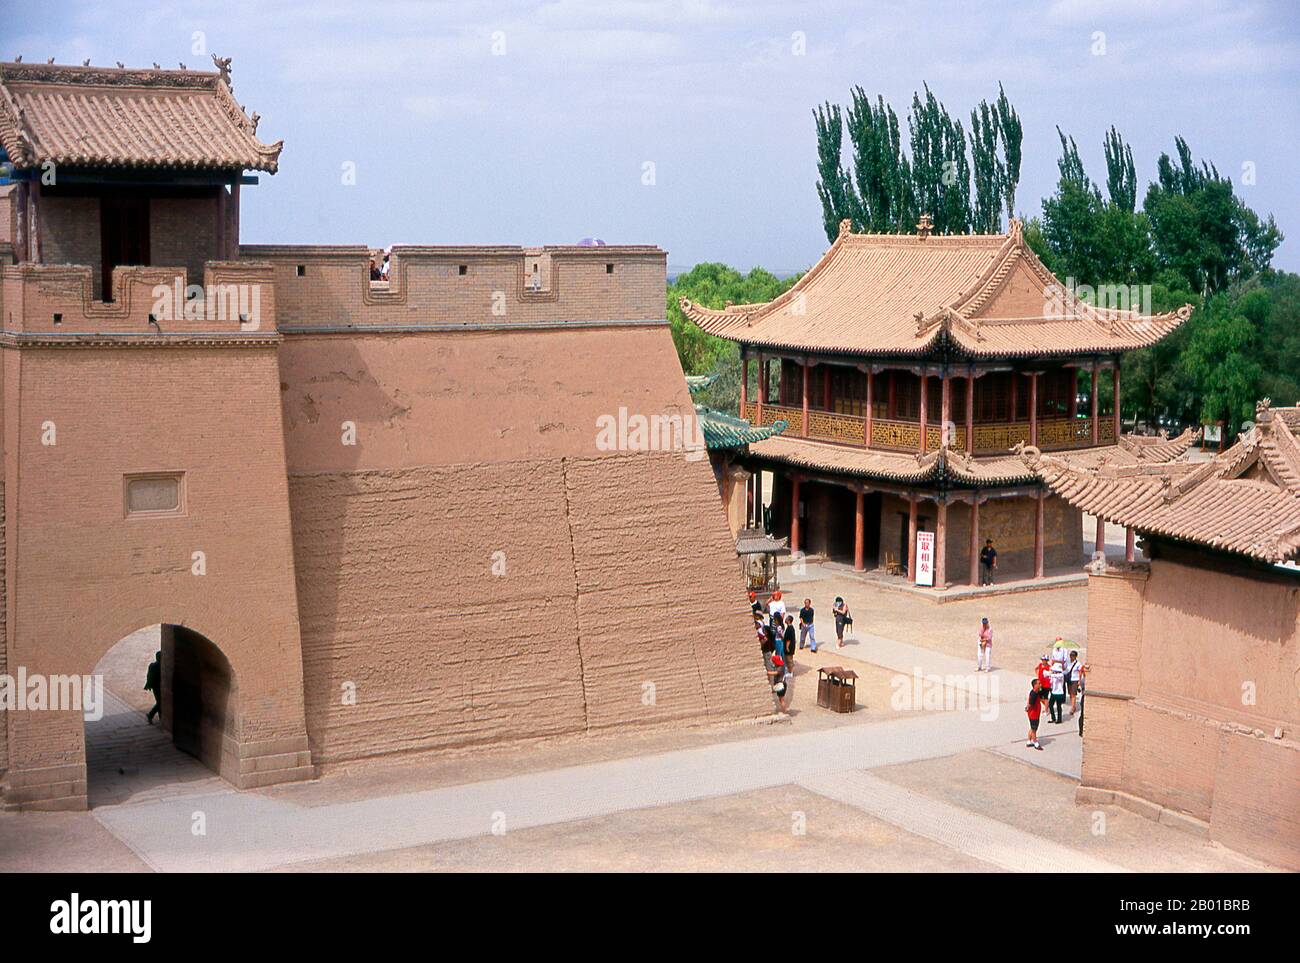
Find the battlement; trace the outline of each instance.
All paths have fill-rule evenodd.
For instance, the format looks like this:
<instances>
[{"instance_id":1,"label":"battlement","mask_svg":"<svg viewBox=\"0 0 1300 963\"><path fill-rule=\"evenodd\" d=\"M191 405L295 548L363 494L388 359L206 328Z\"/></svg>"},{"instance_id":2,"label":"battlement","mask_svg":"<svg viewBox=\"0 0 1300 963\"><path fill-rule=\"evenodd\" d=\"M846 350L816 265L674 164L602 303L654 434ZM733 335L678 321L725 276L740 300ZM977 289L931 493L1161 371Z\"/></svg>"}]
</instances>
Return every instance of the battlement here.
<instances>
[{"instance_id":1,"label":"battlement","mask_svg":"<svg viewBox=\"0 0 1300 963\"><path fill-rule=\"evenodd\" d=\"M388 281L370 281L370 249L364 246L242 245L241 255L273 265L281 331L289 334L322 332L484 329L510 327L664 323L667 253L654 246L583 247L577 246L393 246Z\"/></svg>"},{"instance_id":2,"label":"battlement","mask_svg":"<svg viewBox=\"0 0 1300 963\"><path fill-rule=\"evenodd\" d=\"M209 261L204 265L203 285L187 285L185 267L119 266L113 270L113 290L120 293L117 299L107 303L95 296L92 269L86 266L21 263L3 268L0 307L5 335L11 338L66 339L71 341L105 339L166 339L252 337L276 337L276 303L273 267L269 264L243 261Z\"/></svg>"}]
</instances>

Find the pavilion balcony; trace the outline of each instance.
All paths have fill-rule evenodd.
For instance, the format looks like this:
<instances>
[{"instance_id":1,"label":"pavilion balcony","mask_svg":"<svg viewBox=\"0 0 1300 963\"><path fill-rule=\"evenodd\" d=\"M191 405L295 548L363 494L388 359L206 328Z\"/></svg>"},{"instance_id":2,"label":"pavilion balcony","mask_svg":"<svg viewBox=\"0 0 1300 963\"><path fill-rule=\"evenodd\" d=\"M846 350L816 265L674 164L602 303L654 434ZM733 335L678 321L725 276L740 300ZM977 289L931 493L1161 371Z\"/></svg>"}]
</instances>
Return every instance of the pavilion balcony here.
<instances>
[{"instance_id":1,"label":"pavilion balcony","mask_svg":"<svg viewBox=\"0 0 1300 963\"><path fill-rule=\"evenodd\" d=\"M872 418L869 429L866 417L809 408L805 431L803 407L746 401L742 415L754 425L771 425L779 420L787 422L787 437L804 437L819 441L897 451L922 451L920 420ZM1056 417L1039 419L1037 425L1038 447L1043 450L1061 450L1115 444L1114 417L1099 417L1097 442L1092 439L1092 418ZM968 446L966 425L954 424L948 447L978 454L1004 454L1020 442L1030 445L1033 426L1027 421L985 423L977 421L973 426L973 445ZM927 423L925 451L934 451L942 445L943 428L940 424Z\"/></svg>"}]
</instances>

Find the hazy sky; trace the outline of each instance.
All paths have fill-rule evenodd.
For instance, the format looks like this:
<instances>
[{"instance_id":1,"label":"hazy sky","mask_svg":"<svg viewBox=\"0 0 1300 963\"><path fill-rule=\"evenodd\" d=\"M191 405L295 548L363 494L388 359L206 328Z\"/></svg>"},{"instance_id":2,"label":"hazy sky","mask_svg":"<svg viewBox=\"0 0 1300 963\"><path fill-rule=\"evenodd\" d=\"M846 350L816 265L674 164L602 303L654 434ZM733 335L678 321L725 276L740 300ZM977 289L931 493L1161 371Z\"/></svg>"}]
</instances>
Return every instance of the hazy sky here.
<instances>
[{"instance_id":1,"label":"hazy sky","mask_svg":"<svg viewBox=\"0 0 1300 963\"><path fill-rule=\"evenodd\" d=\"M1077 139L1092 178L1103 182L1102 136L1113 122L1133 146L1143 193L1159 155L1181 133L1198 157L1213 160L1257 211L1274 214L1288 238L1274 263L1300 271L1300 1L1062 0L1047 2L770 3L715 0L560 0L551 3L391 2L124 3L47 1L6 11L2 56L70 63L212 66L208 51L232 57L235 95L261 118L260 135L285 141L280 171L244 193L243 239L250 242L355 243L570 243L591 235L613 243L658 243L677 267L708 259L785 271L805 268L826 246L817 197L812 107L828 99L845 102L853 84L884 95L901 116L924 80L965 124L971 108L1003 83L1025 126L1024 163L1017 205L1031 215L1056 182L1057 124ZM346 162L356 164L356 186L342 184ZM1254 164L1256 184L1243 184L1243 164Z\"/></svg>"}]
</instances>

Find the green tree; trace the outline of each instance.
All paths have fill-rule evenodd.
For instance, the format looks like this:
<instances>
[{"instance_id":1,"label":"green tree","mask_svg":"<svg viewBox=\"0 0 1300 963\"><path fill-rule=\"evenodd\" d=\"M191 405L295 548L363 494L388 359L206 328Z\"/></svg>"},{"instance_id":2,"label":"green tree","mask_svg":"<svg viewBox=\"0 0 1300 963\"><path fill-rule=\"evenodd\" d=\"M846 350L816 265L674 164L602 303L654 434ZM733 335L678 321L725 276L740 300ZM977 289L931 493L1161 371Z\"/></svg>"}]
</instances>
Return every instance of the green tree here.
<instances>
[{"instance_id":1,"label":"green tree","mask_svg":"<svg viewBox=\"0 0 1300 963\"><path fill-rule=\"evenodd\" d=\"M741 367L738 347L735 343L707 334L685 316L680 308L679 299L684 297L705 307L721 309L729 302L735 304L754 304L772 300L794 284L798 277L781 279L761 268L755 268L745 275L721 263L701 263L675 279L667 288L667 309L671 333L685 374L719 374L718 380L696 398L702 403L720 410L735 412L739 405Z\"/></svg>"},{"instance_id":2,"label":"green tree","mask_svg":"<svg viewBox=\"0 0 1300 963\"><path fill-rule=\"evenodd\" d=\"M1221 290L1234 281L1244 280L1269 267L1272 255L1283 238L1271 215L1263 221L1234 194L1231 180L1223 177L1208 161L1196 164L1183 137L1175 138L1177 161L1162 153L1157 166L1157 180L1149 186L1143 206L1151 221L1154 253L1158 266L1179 272L1192 289L1209 295Z\"/></svg>"},{"instance_id":3,"label":"green tree","mask_svg":"<svg viewBox=\"0 0 1300 963\"><path fill-rule=\"evenodd\" d=\"M1243 422L1253 417L1263 370L1254 357L1256 330L1250 319L1239 310L1239 304L1228 294L1220 294L1207 303L1205 310L1190 321L1186 343L1180 361L1195 389L1198 402L1197 419L1204 424L1222 420L1228 433L1235 434Z\"/></svg>"},{"instance_id":4,"label":"green tree","mask_svg":"<svg viewBox=\"0 0 1300 963\"><path fill-rule=\"evenodd\" d=\"M828 102L823 107L815 108L814 113L817 134L818 174L817 192L822 205L824 226L828 239L834 239L838 232L838 225L842 219L852 217L854 213L853 206L852 187L842 167L843 118L841 108Z\"/></svg>"}]
</instances>

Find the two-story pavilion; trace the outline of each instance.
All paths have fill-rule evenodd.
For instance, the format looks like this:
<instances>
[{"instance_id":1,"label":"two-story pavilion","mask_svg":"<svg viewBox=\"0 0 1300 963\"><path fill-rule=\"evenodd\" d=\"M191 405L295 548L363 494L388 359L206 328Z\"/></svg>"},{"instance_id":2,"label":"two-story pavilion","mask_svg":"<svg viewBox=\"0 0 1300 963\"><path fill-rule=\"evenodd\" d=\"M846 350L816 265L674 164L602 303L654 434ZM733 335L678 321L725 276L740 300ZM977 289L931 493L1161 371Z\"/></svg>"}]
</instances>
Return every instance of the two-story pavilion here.
<instances>
[{"instance_id":1,"label":"two-story pavilion","mask_svg":"<svg viewBox=\"0 0 1300 963\"><path fill-rule=\"evenodd\" d=\"M683 311L704 330L741 345L744 373L740 414L756 426L787 421L785 434L751 444L743 458L757 488L765 470L773 473L773 532L790 537L791 548L853 563L857 570L898 563L913 577L917 531L936 532L935 585L943 586L953 571L967 571L976 582L978 546L991 537L999 553L999 572L1042 577L1045 567L1077 564L1083 552L1080 513L1049 493L1011 450L1021 445L1068 452L1078 464L1121 463L1177 456L1191 443L1191 433L1173 441L1119 437L1120 359L1124 351L1157 343L1189 317L1190 306L1156 316L1091 305L1075 298L1027 247L1018 220L1006 235L930 236L926 217L915 235L851 234L846 220L830 250L791 289L771 302L710 310L683 300ZM749 384L756 366L757 392Z\"/></svg>"}]
</instances>

